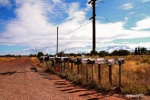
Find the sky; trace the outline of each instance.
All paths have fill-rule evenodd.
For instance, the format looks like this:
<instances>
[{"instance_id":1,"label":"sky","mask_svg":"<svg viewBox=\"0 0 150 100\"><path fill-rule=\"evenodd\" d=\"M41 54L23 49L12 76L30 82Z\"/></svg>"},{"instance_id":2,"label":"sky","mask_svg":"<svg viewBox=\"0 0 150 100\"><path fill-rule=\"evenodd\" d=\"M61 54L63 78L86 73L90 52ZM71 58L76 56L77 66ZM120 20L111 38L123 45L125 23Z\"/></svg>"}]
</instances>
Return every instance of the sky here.
<instances>
[{"instance_id":1,"label":"sky","mask_svg":"<svg viewBox=\"0 0 150 100\"><path fill-rule=\"evenodd\" d=\"M89 53L92 49L92 20L88 19L92 17L92 8L91 4L87 4L89 0L0 0L0 55L11 54L19 54L23 55L30 54L35 54L38 52L42 51L43 53L54 54L56 53L57 27L58 27L59 49L58 47L59 52L63 51L66 53ZM121 49L125 50L134 51L135 47L144 47L150 50L150 0L97 0L96 3L96 50L100 51L104 50L110 52Z\"/></svg>"}]
</instances>

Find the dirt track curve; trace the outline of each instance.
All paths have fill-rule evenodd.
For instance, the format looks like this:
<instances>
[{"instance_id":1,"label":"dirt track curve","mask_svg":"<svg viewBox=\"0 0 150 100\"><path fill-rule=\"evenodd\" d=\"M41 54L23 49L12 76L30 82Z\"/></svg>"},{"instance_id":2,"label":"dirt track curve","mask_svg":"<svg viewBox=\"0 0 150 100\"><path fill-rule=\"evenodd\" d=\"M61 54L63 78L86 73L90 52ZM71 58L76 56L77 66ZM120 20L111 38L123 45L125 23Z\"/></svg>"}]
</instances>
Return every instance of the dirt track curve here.
<instances>
[{"instance_id":1,"label":"dirt track curve","mask_svg":"<svg viewBox=\"0 0 150 100\"><path fill-rule=\"evenodd\" d=\"M113 96L108 95L104 95L97 93L93 92L95 91L85 89L78 86L76 86L70 82L60 78L57 76L49 74L43 73L39 67L35 66L38 70L38 72L31 71L30 68L34 66L33 64L32 66L30 59L27 57L22 57L11 61L5 62L1 62L0 65L0 100L100 100L122 100L124 99L116 95L111 95Z\"/></svg>"}]
</instances>

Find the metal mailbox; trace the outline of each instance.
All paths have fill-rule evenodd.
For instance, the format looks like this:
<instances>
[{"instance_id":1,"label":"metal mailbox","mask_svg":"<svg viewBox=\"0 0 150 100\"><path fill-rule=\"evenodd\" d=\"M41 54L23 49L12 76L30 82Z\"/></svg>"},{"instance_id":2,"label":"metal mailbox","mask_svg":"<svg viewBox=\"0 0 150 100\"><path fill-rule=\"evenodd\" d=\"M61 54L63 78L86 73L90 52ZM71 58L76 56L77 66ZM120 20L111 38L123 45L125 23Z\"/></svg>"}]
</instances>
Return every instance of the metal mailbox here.
<instances>
[{"instance_id":1,"label":"metal mailbox","mask_svg":"<svg viewBox=\"0 0 150 100\"><path fill-rule=\"evenodd\" d=\"M80 61L85 64L86 62L87 64L88 59L89 58L84 58Z\"/></svg>"},{"instance_id":2,"label":"metal mailbox","mask_svg":"<svg viewBox=\"0 0 150 100\"><path fill-rule=\"evenodd\" d=\"M124 64L124 58L119 58L115 60L115 64L121 65L119 64Z\"/></svg>"},{"instance_id":3,"label":"metal mailbox","mask_svg":"<svg viewBox=\"0 0 150 100\"><path fill-rule=\"evenodd\" d=\"M49 57L50 62L51 61L54 61L55 59L55 57Z\"/></svg>"},{"instance_id":4,"label":"metal mailbox","mask_svg":"<svg viewBox=\"0 0 150 100\"><path fill-rule=\"evenodd\" d=\"M87 62L87 64L95 64L95 59L88 59Z\"/></svg>"},{"instance_id":5,"label":"metal mailbox","mask_svg":"<svg viewBox=\"0 0 150 100\"><path fill-rule=\"evenodd\" d=\"M82 62L81 63L82 58L77 58L77 61L76 59L75 64L81 64Z\"/></svg>"},{"instance_id":6,"label":"metal mailbox","mask_svg":"<svg viewBox=\"0 0 150 100\"><path fill-rule=\"evenodd\" d=\"M109 65L113 65L114 63L114 59L108 59L110 60L106 60L106 64Z\"/></svg>"},{"instance_id":7,"label":"metal mailbox","mask_svg":"<svg viewBox=\"0 0 150 100\"><path fill-rule=\"evenodd\" d=\"M61 57L61 60L64 61L69 61L69 57Z\"/></svg>"},{"instance_id":8,"label":"metal mailbox","mask_svg":"<svg viewBox=\"0 0 150 100\"><path fill-rule=\"evenodd\" d=\"M105 60L104 62L104 58L97 58L95 61L96 64L104 64Z\"/></svg>"},{"instance_id":9,"label":"metal mailbox","mask_svg":"<svg viewBox=\"0 0 150 100\"><path fill-rule=\"evenodd\" d=\"M70 64L71 63L75 63L75 60L70 58L69 59Z\"/></svg>"}]
</instances>

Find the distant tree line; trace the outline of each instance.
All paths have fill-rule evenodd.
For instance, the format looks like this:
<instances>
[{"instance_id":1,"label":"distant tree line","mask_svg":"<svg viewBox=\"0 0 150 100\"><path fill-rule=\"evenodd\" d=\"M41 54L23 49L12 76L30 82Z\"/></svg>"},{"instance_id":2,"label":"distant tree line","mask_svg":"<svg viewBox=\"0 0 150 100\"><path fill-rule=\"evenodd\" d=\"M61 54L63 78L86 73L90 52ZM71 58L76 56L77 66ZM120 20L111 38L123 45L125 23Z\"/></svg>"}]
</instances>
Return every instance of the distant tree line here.
<instances>
[{"instance_id":1,"label":"distant tree line","mask_svg":"<svg viewBox=\"0 0 150 100\"><path fill-rule=\"evenodd\" d=\"M134 54L137 55L146 55L150 54L150 50L146 50L148 49L144 47L136 47L135 50Z\"/></svg>"},{"instance_id":2,"label":"distant tree line","mask_svg":"<svg viewBox=\"0 0 150 100\"><path fill-rule=\"evenodd\" d=\"M112 56L121 56L136 55L149 55L150 54L150 50L148 50L144 47L136 47L134 51L133 52L127 51L129 50L125 50L119 49L121 50L115 50L110 53L106 51L98 51L100 52L96 51L95 50L95 55L98 55L99 57ZM83 54L81 53L66 53L63 51L62 51L57 54L58 57L67 56L74 56L75 57L80 56ZM41 56L57 56L55 55L51 55L47 54L43 55L45 54L42 52L38 52L37 56L36 54L30 54L29 57L38 57L39 58ZM84 53L84 55L88 56L92 56L93 52L94 51L92 51L88 53Z\"/></svg>"},{"instance_id":3,"label":"distant tree line","mask_svg":"<svg viewBox=\"0 0 150 100\"><path fill-rule=\"evenodd\" d=\"M21 57L21 55L15 55L8 54L4 55L0 55L0 57Z\"/></svg>"}]
</instances>

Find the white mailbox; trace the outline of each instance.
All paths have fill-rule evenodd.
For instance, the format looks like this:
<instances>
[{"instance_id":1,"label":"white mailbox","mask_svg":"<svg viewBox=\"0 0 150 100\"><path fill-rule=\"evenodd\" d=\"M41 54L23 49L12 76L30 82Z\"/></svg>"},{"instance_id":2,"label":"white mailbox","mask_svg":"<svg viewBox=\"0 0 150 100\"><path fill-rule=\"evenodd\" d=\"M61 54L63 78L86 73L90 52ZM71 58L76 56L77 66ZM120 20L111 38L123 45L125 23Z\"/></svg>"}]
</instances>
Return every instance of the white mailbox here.
<instances>
[{"instance_id":1,"label":"white mailbox","mask_svg":"<svg viewBox=\"0 0 150 100\"><path fill-rule=\"evenodd\" d=\"M82 58L81 62L83 63L87 63L88 59L89 58Z\"/></svg>"},{"instance_id":2,"label":"white mailbox","mask_svg":"<svg viewBox=\"0 0 150 100\"><path fill-rule=\"evenodd\" d=\"M106 64L109 65L113 65L114 63L114 59L108 59L110 60L106 60Z\"/></svg>"},{"instance_id":3,"label":"white mailbox","mask_svg":"<svg viewBox=\"0 0 150 100\"><path fill-rule=\"evenodd\" d=\"M55 60L55 57L49 57L50 62L51 61Z\"/></svg>"},{"instance_id":4,"label":"white mailbox","mask_svg":"<svg viewBox=\"0 0 150 100\"><path fill-rule=\"evenodd\" d=\"M96 64L104 64L104 58L97 58L95 61Z\"/></svg>"},{"instance_id":5,"label":"white mailbox","mask_svg":"<svg viewBox=\"0 0 150 100\"><path fill-rule=\"evenodd\" d=\"M64 61L68 61L69 59L69 57L61 57L61 60Z\"/></svg>"}]
</instances>

